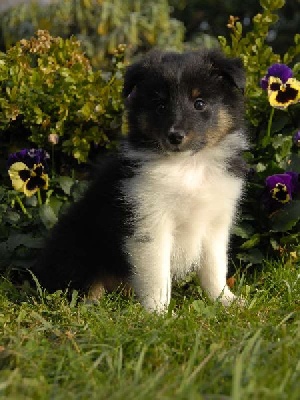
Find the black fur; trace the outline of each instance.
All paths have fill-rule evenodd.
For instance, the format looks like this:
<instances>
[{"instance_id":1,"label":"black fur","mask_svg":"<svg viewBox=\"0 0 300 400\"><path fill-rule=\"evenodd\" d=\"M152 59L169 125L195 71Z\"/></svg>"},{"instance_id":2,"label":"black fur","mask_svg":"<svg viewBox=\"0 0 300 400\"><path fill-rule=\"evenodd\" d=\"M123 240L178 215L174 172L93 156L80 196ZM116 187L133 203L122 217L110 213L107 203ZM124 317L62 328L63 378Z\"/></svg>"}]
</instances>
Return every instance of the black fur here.
<instances>
[{"instance_id":1,"label":"black fur","mask_svg":"<svg viewBox=\"0 0 300 400\"><path fill-rule=\"evenodd\" d=\"M243 127L244 122L243 118L244 114L243 92L245 84L245 75L240 58L225 58L217 49L212 51L192 52L183 54L152 51L141 61L129 67L126 74L123 94L127 99L127 104L129 108L129 139L137 147L156 149L158 151L174 150L173 146L168 142L167 138L171 125L178 131L187 132L191 131L204 132L208 129L215 129L218 122L218 109L226 103L226 109L234 123L233 130ZM200 113L194 110L191 95L194 88L199 88L200 92L199 98L207 99L207 107ZM188 141L180 150L194 149L199 150L207 144L207 139L197 134L194 140Z\"/></svg>"},{"instance_id":2,"label":"black fur","mask_svg":"<svg viewBox=\"0 0 300 400\"><path fill-rule=\"evenodd\" d=\"M122 237L131 234L131 225L123 223L130 220L131 210L129 205L125 203L120 191L120 186L122 181L131 177L133 168L128 161L123 160L117 155L107 157L97 172L97 177L87 190L83 199L72 205L65 215L62 215L59 221L53 229L44 249L41 253L33 270L42 285L51 291L69 287L74 289L87 291L95 279L104 281L114 279L121 281L126 281L129 274L130 268L127 262L126 255L122 253Z\"/></svg>"}]
</instances>

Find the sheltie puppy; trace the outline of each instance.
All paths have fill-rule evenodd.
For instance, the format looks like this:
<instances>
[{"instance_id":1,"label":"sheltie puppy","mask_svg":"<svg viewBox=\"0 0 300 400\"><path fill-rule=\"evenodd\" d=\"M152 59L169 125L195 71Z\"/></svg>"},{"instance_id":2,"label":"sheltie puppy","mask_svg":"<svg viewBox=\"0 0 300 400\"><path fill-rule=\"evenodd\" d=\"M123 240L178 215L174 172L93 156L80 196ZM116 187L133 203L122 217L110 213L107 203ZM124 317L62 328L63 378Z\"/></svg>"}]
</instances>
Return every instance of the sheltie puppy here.
<instances>
[{"instance_id":1,"label":"sheltie puppy","mask_svg":"<svg viewBox=\"0 0 300 400\"><path fill-rule=\"evenodd\" d=\"M203 289L212 300L220 300L226 306L237 299L226 284L228 249L230 231L243 190L245 178L245 168L242 153L248 146L244 125L244 95L245 75L240 58L226 58L219 50L209 50L181 53L152 50L141 59L127 67L123 91L127 113L129 131L119 150L104 158L100 164L96 177L80 200L72 205L54 227L38 259L33 271L43 287L51 291L67 288L72 288L86 292L90 298L98 298L106 291L113 291L122 284L131 287L138 299L147 310L160 312L166 310L170 302L172 278L182 278L191 271L196 271Z\"/></svg>"}]
</instances>

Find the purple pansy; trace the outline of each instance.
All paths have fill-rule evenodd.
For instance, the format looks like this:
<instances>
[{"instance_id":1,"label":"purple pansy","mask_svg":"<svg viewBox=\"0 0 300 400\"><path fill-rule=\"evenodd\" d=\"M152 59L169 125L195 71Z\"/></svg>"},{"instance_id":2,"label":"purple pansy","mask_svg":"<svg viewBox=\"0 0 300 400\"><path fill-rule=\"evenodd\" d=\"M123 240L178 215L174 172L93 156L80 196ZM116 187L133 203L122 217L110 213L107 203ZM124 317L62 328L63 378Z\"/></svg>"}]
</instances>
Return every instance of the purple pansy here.
<instances>
[{"instance_id":1,"label":"purple pansy","mask_svg":"<svg viewBox=\"0 0 300 400\"><path fill-rule=\"evenodd\" d=\"M261 80L260 83L260 85L263 90L267 90L268 88L268 84L269 76L268 78L266 74Z\"/></svg>"},{"instance_id":2,"label":"purple pansy","mask_svg":"<svg viewBox=\"0 0 300 400\"><path fill-rule=\"evenodd\" d=\"M261 79L260 84L261 88L267 91L268 95L268 99L271 106L275 108L281 109L285 109L291 105L300 102L300 83L297 79L293 78L293 72L291 68L284 64L276 63L269 67L266 75Z\"/></svg>"},{"instance_id":3,"label":"purple pansy","mask_svg":"<svg viewBox=\"0 0 300 400\"><path fill-rule=\"evenodd\" d=\"M10 168L12 164L16 163L17 162L23 162L29 169L33 168L34 165L41 164L43 165L44 169L48 169L47 160L50 158L48 153L45 150L41 149L35 149L31 148L33 149L23 149L17 152L10 154L9 159L8 157L7 167Z\"/></svg>"},{"instance_id":4,"label":"purple pansy","mask_svg":"<svg viewBox=\"0 0 300 400\"><path fill-rule=\"evenodd\" d=\"M267 177L265 182L269 195L270 200L283 204L290 202L295 194L299 189L299 174L291 171L280 174L275 174Z\"/></svg>"},{"instance_id":5,"label":"purple pansy","mask_svg":"<svg viewBox=\"0 0 300 400\"><path fill-rule=\"evenodd\" d=\"M280 79L283 84L285 84L290 77L291 79L293 75L293 71L288 66L284 64L276 63L269 67L267 73L261 80L261 85L262 89L267 90L268 88L268 82L270 77L272 76Z\"/></svg>"}]
</instances>

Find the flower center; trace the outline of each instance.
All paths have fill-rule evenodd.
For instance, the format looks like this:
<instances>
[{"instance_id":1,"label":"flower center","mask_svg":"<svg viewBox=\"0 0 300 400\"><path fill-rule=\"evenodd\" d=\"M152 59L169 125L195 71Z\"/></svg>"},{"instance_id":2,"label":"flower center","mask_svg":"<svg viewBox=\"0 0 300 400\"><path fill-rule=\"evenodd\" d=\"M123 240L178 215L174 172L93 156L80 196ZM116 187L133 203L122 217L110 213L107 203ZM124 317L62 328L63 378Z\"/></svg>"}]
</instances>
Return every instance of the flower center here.
<instances>
[{"instance_id":1,"label":"flower center","mask_svg":"<svg viewBox=\"0 0 300 400\"><path fill-rule=\"evenodd\" d=\"M272 198L276 200L281 203L288 203L291 199L286 185L281 183L277 183L273 189L270 190Z\"/></svg>"}]
</instances>

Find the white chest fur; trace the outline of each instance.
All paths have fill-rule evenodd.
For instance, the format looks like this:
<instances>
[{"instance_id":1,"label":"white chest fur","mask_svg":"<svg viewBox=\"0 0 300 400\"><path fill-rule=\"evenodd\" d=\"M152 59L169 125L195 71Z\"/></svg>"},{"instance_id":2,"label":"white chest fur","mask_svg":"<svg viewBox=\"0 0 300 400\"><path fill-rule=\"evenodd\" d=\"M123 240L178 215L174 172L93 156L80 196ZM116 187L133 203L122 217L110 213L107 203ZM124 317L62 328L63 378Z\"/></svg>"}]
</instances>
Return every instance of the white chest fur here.
<instances>
[{"instance_id":1,"label":"white chest fur","mask_svg":"<svg viewBox=\"0 0 300 400\"><path fill-rule=\"evenodd\" d=\"M150 157L141 163L138 173L131 179L124 183L123 192L126 199L133 207L134 218L133 223L134 235L126 240L124 244L133 269L133 285L144 305L150 309L162 309L170 300L171 276L183 276L193 267L198 271L204 287L212 298L217 298L226 284L227 260L227 248L230 228L235 215L236 204L241 195L243 183L242 179L233 176L226 170L226 162L229 154L223 149L206 149L197 153L178 153L165 156ZM227 288L224 303L235 297Z\"/></svg>"},{"instance_id":2,"label":"white chest fur","mask_svg":"<svg viewBox=\"0 0 300 400\"><path fill-rule=\"evenodd\" d=\"M177 275L182 275L190 268L192 263L200 262L201 245L203 237L210 235L216 226L224 223L227 228L233 218L236 203L241 193L242 181L230 175L218 165L209 165L204 161L198 160L196 155L184 157L173 157L169 159L152 161L142 166L140 172L126 189L126 196L134 206L135 214L135 238L138 243L148 240L153 241L155 235L171 235L171 271Z\"/></svg>"}]
</instances>

